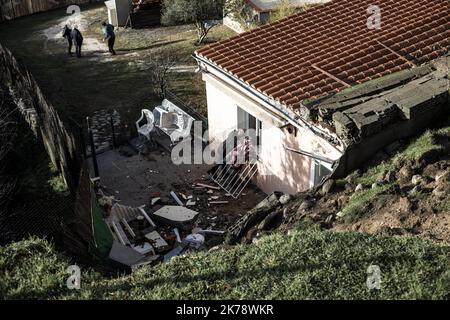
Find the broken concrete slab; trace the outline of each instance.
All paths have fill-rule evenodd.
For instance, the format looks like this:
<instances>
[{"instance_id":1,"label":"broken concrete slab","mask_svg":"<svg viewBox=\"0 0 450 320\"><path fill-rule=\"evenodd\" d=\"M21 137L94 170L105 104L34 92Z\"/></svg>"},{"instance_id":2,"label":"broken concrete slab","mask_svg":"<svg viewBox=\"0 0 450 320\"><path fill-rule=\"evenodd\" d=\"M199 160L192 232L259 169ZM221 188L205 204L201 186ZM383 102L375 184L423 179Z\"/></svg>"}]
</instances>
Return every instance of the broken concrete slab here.
<instances>
[{"instance_id":1,"label":"broken concrete slab","mask_svg":"<svg viewBox=\"0 0 450 320\"><path fill-rule=\"evenodd\" d=\"M198 215L198 212L189 209L184 207L178 206L165 206L152 214L152 217L157 220L162 222L173 226L178 227L184 230L189 230L192 224Z\"/></svg>"}]
</instances>

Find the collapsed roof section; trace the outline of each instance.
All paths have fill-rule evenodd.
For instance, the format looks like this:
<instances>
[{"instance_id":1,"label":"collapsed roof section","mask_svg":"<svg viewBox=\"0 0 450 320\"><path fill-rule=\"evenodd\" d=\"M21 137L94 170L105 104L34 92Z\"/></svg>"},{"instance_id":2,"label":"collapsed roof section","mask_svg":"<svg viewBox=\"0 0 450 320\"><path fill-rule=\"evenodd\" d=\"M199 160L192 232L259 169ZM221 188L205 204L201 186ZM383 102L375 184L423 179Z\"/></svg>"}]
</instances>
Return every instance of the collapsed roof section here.
<instances>
[{"instance_id":1,"label":"collapsed roof section","mask_svg":"<svg viewBox=\"0 0 450 320\"><path fill-rule=\"evenodd\" d=\"M302 101L338 92L346 88L429 62L448 52L450 45L450 6L448 0L385 0L381 1L365 0L334 0L328 3L321 5L279 21L211 45L199 50L195 53L196 57L216 66L222 71L277 102L297 111ZM370 14L367 8L376 4L381 10L381 29L369 29L367 24Z\"/></svg>"},{"instance_id":2,"label":"collapsed roof section","mask_svg":"<svg viewBox=\"0 0 450 320\"><path fill-rule=\"evenodd\" d=\"M449 86L448 71L433 68L430 64L421 67L410 69L348 89L328 98L319 99L301 107L301 112L304 118L330 126L337 135L349 145L375 135L383 130L388 126L404 120L416 120L424 117L426 113L438 114L443 111L442 107L448 104ZM450 58L444 58L440 60L450 64Z\"/></svg>"}]
</instances>

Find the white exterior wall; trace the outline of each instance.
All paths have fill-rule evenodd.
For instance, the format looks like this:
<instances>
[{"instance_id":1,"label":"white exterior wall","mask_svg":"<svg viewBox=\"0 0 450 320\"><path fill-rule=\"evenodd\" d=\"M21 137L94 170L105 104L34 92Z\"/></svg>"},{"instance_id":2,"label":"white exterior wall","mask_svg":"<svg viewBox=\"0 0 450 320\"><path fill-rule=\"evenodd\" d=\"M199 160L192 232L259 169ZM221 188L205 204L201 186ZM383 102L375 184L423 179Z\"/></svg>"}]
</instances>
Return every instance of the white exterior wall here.
<instances>
[{"instance_id":1,"label":"white exterior wall","mask_svg":"<svg viewBox=\"0 0 450 320\"><path fill-rule=\"evenodd\" d=\"M258 167L258 176L254 179L263 192L270 193L277 191L293 194L309 189L311 172L312 159L308 157L294 153L285 149L286 146L295 149L300 149L311 152L315 152L338 159L339 153L333 154L333 150L321 150L314 135L307 129L297 129L297 135L291 134L285 129L279 129L285 124L281 119L277 119L263 111L255 101L241 94L236 90L210 74L203 74L206 85L208 109L209 137L211 144L216 147L226 139L230 132L237 129L237 106L263 122L262 139L262 144L260 152L261 161Z\"/></svg>"}]
</instances>

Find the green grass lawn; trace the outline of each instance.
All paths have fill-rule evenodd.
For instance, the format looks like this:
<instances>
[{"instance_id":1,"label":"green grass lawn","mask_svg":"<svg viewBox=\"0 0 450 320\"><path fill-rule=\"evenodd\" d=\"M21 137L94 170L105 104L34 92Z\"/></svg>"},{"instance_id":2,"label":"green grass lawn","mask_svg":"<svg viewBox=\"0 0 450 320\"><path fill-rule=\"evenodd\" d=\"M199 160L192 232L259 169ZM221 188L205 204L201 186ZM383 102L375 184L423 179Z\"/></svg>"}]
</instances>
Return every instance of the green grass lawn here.
<instances>
[{"instance_id":1,"label":"green grass lawn","mask_svg":"<svg viewBox=\"0 0 450 320\"><path fill-rule=\"evenodd\" d=\"M311 229L294 231L289 235L275 234L263 237L257 244L234 247L228 250L198 253L176 258L166 264L153 269L143 268L130 275L105 278L98 273L90 270L82 270L81 291L69 291L65 286L67 275L65 271L70 262L59 254L45 241L33 239L13 244L0 249L0 296L7 299L39 298L44 299L446 299L450 298L450 248L433 244L417 238L399 238L377 237L354 233L343 233L323 232ZM367 286L368 267L375 264L381 268L381 290L369 290Z\"/></svg>"},{"instance_id":2,"label":"green grass lawn","mask_svg":"<svg viewBox=\"0 0 450 320\"><path fill-rule=\"evenodd\" d=\"M71 117L80 123L84 123L84 118L93 114L94 111L104 109L117 109L128 123L132 124L136 120L141 109L155 106L161 101L153 91L145 64L154 55L169 53L174 56L178 65L196 65L191 55L199 47L195 44L196 32L194 25L188 25L173 27L163 27L141 30L121 29L117 31L116 47L118 55L113 58L107 54L86 51L82 60L66 55L66 43L62 42L49 41L46 49L43 31L61 22L68 15L61 9L17 19L0 26L0 41L11 49L18 59L30 69L42 87L45 93L63 115ZM188 73L172 74L169 87L177 96L206 116L206 93L200 74ZM102 43L101 22L107 20L106 7L102 4L82 6L82 11L87 23L87 28L83 34L85 38L95 38ZM208 41L215 41L232 36L234 32L220 25L211 31Z\"/></svg>"}]
</instances>

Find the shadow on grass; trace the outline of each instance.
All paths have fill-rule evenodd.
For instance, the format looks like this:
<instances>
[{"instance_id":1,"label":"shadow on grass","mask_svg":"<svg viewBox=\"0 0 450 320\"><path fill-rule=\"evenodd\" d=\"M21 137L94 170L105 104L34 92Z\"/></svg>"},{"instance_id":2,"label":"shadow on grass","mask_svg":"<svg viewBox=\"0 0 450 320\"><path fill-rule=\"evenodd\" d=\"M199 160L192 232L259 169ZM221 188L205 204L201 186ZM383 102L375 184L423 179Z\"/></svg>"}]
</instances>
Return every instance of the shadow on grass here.
<instances>
[{"instance_id":1,"label":"shadow on grass","mask_svg":"<svg viewBox=\"0 0 450 320\"><path fill-rule=\"evenodd\" d=\"M149 46L134 48L122 48L115 50L118 52L133 52L149 50L162 48L162 47L186 41L185 39L179 39L181 40L176 40L163 42L154 44Z\"/></svg>"}]
</instances>

